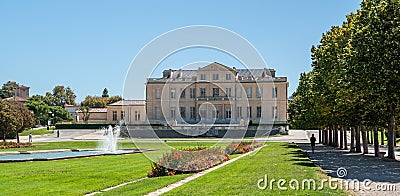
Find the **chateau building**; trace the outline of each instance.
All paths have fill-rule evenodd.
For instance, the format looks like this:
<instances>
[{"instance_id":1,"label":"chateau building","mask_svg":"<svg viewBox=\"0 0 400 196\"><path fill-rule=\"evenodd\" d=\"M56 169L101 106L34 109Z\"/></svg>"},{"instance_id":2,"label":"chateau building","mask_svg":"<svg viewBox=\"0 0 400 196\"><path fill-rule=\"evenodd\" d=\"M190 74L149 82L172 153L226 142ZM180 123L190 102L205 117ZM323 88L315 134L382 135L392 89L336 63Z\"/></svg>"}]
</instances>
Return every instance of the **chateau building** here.
<instances>
[{"instance_id":1,"label":"chateau building","mask_svg":"<svg viewBox=\"0 0 400 196\"><path fill-rule=\"evenodd\" d=\"M162 78L148 78L146 85L146 112L149 123L159 122L165 124L173 125L203 123L226 124L241 124L246 123L269 124L276 126L287 126L287 93L288 83L286 77L275 77L275 69L240 69L232 68L215 62L195 70L164 70Z\"/></svg>"}]
</instances>

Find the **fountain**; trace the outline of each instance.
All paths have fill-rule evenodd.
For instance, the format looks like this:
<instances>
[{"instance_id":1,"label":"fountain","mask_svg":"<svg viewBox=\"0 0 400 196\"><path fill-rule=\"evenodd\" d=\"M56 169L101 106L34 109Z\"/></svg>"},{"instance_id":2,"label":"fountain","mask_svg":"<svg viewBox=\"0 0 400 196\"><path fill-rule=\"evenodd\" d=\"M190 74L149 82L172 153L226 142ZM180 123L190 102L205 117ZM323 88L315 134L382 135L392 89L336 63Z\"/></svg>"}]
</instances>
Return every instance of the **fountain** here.
<instances>
[{"instance_id":1,"label":"fountain","mask_svg":"<svg viewBox=\"0 0 400 196\"><path fill-rule=\"evenodd\" d=\"M80 149L61 149L41 151L25 151L17 152L19 151L11 152L0 152L0 163L5 162L13 162L36 161L47 161L64 159L77 158L108 155L115 155L130 154L139 153L156 150L157 149L121 149L117 150L117 144L120 133L121 127L124 124L121 124L114 127L110 126L101 129L103 133L103 140L99 144L99 149Z\"/></svg>"},{"instance_id":2,"label":"fountain","mask_svg":"<svg viewBox=\"0 0 400 196\"><path fill-rule=\"evenodd\" d=\"M101 142L100 149L107 152L116 152L117 150L117 144L120 133L120 126L118 126L118 125L113 128L110 124L107 128L102 128L102 130L104 138Z\"/></svg>"}]
</instances>

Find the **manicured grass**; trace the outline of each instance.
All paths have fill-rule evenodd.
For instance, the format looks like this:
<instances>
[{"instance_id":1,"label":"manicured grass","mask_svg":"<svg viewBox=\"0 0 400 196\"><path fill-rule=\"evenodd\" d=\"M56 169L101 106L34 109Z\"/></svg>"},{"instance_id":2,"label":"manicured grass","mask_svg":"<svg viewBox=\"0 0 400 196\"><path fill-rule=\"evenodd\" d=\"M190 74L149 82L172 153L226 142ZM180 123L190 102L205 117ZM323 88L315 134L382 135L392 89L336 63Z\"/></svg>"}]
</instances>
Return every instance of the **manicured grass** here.
<instances>
[{"instance_id":1,"label":"manicured grass","mask_svg":"<svg viewBox=\"0 0 400 196\"><path fill-rule=\"evenodd\" d=\"M38 162L5 163L1 163L0 182L1 195L81 195L87 193L104 189L125 182L140 178L145 177L149 169L150 162L146 157L141 154L134 154L132 155L108 156L74 159L67 160Z\"/></svg>"},{"instance_id":2,"label":"manicured grass","mask_svg":"<svg viewBox=\"0 0 400 196\"><path fill-rule=\"evenodd\" d=\"M152 178L148 178L138 182L117 188L107 192L102 193L101 195L106 195L104 196L113 195L142 195L155 191L168 185L174 183L183 179L191 175L189 174L182 174L184 175L167 176Z\"/></svg>"},{"instance_id":3,"label":"manicured grass","mask_svg":"<svg viewBox=\"0 0 400 196\"><path fill-rule=\"evenodd\" d=\"M19 136L26 136L30 134L31 132L32 134L33 135L37 135L52 134L54 130L54 128L50 128L50 130L47 130L47 128L42 128L40 129L30 130L26 130L21 133L19 133Z\"/></svg>"},{"instance_id":4,"label":"manicured grass","mask_svg":"<svg viewBox=\"0 0 400 196\"><path fill-rule=\"evenodd\" d=\"M317 183L316 187L320 186L321 179L328 177L309 160L307 156L294 144L282 143L268 143L268 145L254 155L250 155L192 181L167 193L167 195L295 195L343 195L342 190L329 190L326 182L324 190L301 190L301 181L305 179L314 179ZM145 177L150 169L151 161L143 154L135 154L131 155L106 156L66 160L37 162L7 163L0 164L1 168L0 177L0 188L2 194L7 195L80 195L100 190L126 182ZM102 194L106 195L142 195L156 190L178 181L191 174L146 179L136 183L130 184ZM97 142L59 142L55 143L42 143L45 148L89 148L97 146ZM288 190L279 190L276 181L272 190L268 187L264 191L257 188L257 181L268 174L268 180L275 179L285 179ZM177 148L184 148L197 145L212 146L216 143L206 142L199 143L187 142L167 142L171 146ZM300 183L300 190L292 190L287 183L292 179L297 179ZM121 147L135 147L132 142L123 142ZM146 153L147 155L163 153L163 148L159 151ZM149 147L157 147L149 142L141 144Z\"/></svg>"},{"instance_id":5,"label":"manicured grass","mask_svg":"<svg viewBox=\"0 0 400 196\"><path fill-rule=\"evenodd\" d=\"M1 195L80 195L100 190L126 182L145 177L151 168L151 161L143 154L135 154L131 155L106 156L54 161L32 162L8 163L1 163L0 182ZM146 192L150 192L184 178L185 174L169 178L156 178L133 184L126 186L135 188L135 191L127 190L130 193L135 193L140 194ZM37 143L36 150L40 149L79 148L95 148L98 142L51 142L49 143ZM171 142L171 146L178 148L185 148L191 146L198 145L191 142ZM121 142L121 148L135 148L134 144L130 142ZM148 155L155 154L162 154L163 150L145 153ZM197 143L203 146L214 145L206 141L205 143ZM158 147L151 143L147 143L147 147ZM115 194L119 195L126 190L120 191L116 190Z\"/></svg>"},{"instance_id":6,"label":"manicured grass","mask_svg":"<svg viewBox=\"0 0 400 196\"><path fill-rule=\"evenodd\" d=\"M328 178L324 173L309 160L297 146L293 144L281 143L270 143L265 147L253 156L247 156L237 161L216 170L174 189L165 195L337 195L344 195L342 191L333 190L327 189L328 185L326 182L324 190L301 190L301 181L304 179L315 179L318 188L322 178ZM258 180L264 178L264 175L268 175L268 182L272 179L285 179L288 190L279 190L275 181L272 191L269 186L264 190L260 190L257 186ZM292 190L288 184L291 179L297 179L300 183L300 190Z\"/></svg>"}]
</instances>

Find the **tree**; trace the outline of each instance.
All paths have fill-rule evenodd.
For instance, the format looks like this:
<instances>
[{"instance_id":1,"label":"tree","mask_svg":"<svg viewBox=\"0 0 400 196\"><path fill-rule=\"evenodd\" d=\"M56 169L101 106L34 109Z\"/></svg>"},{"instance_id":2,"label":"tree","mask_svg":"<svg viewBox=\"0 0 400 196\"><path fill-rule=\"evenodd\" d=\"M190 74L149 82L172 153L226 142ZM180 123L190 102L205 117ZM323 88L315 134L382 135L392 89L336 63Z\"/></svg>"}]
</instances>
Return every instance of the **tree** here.
<instances>
[{"instance_id":1,"label":"tree","mask_svg":"<svg viewBox=\"0 0 400 196\"><path fill-rule=\"evenodd\" d=\"M48 101L49 99L51 103L48 105L55 106L59 106L64 107L65 104L74 105L76 105L75 100L76 96L73 91L70 87L65 88L64 86L55 86L53 89L52 93L48 92L46 92L46 98Z\"/></svg>"},{"instance_id":2,"label":"tree","mask_svg":"<svg viewBox=\"0 0 400 196\"><path fill-rule=\"evenodd\" d=\"M65 120L66 121L72 121L73 119L73 118L70 113L60 106L51 106L50 109L52 116L51 118L52 124L56 124L57 122L61 122Z\"/></svg>"},{"instance_id":3,"label":"tree","mask_svg":"<svg viewBox=\"0 0 400 196\"><path fill-rule=\"evenodd\" d=\"M81 103L81 106L87 106L91 108L104 108L109 104L116 102L123 99L119 96L103 97L93 96L86 96L85 100Z\"/></svg>"},{"instance_id":4,"label":"tree","mask_svg":"<svg viewBox=\"0 0 400 196\"><path fill-rule=\"evenodd\" d=\"M1 100L0 101L0 130L2 133L4 143L6 140L6 135L15 133L16 134L18 143L19 143L19 139L18 134L19 133L29 128L34 124L33 115L25 106L18 102L13 101Z\"/></svg>"},{"instance_id":5,"label":"tree","mask_svg":"<svg viewBox=\"0 0 400 196\"><path fill-rule=\"evenodd\" d=\"M31 128L34 124L35 122L33 113L24 105L22 103L14 101L9 101L11 108L15 117L19 119L20 121L16 127L16 133L17 143L19 143L20 142L19 137L19 133L20 133L27 129Z\"/></svg>"},{"instance_id":6,"label":"tree","mask_svg":"<svg viewBox=\"0 0 400 196\"><path fill-rule=\"evenodd\" d=\"M14 95L14 88L18 86L19 86L19 84L13 81L8 81L7 83L3 84L3 85L0 91L0 98L6 99L5 98L13 97Z\"/></svg>"},{"instance_id":7,"label":"tree","mask_svg":"<svg viewBox=\"0 0 400 196\"><path fill-rule=\"evenodd\" d=\"M87 123L90 117L90 107L86 106L82 106L78 109L82 112L82 118L83 118L82 120L86 123Z\"/></svg>"},{"instance_id":8,"label":"tree","mask_svg":"<svg viewBox=\"0 0 400 196\"><path fill-rule=\"evenodd\" d=\"M373 96L368 96L368 98L373 97L372 101L378 101L374 103L367 99L369 105L373 105L376 108L386 109L383 116L386 120L388 128L388 157L394 160L395 156L394 152L395 140L395 121L396 117L399 113L398 108L400 104L400 90L396 84L400 84L400 32L400 0L364 0L361 4L359 19L355 21L351 43L354 49L354 70L358 74L362 87L360 91Z\"/></svg>"},{"instance_id":9,"label":"tree","mask_svg":"<svg viewBox=\"0 0 400 196\"><path fill-rule=\"evenodd\" d=\"M46 125L49 119L50 106L46 102L46 101L48 97L44 97L39 95L35 95L27 99L26 105L29 109L29 110L33 111L36 124L45 125Z\"/></svg>"},{"instance_id":10,"label":"tree","mask_svg":"<svg viewBox=\"0 0 400 196\"><path fill-rule=\"evenodd\" d=\"M102 95L103 98L108 97L109 97L108 91L107 88L104 88Z\"/></svg>"},{"instance_id":11,"label":"tree","mask_svg":"<svg viewBox=\"0 0 400 196\"><path fill-rule=\"evenodd\" d=\"M1 100L0 98L0 130L2 133L2 137L4 142L6 142L6 135L13 131L15 131L20 120L14 116L12 109L10 105L6 100Z\"/></svg>"}]
</instances>

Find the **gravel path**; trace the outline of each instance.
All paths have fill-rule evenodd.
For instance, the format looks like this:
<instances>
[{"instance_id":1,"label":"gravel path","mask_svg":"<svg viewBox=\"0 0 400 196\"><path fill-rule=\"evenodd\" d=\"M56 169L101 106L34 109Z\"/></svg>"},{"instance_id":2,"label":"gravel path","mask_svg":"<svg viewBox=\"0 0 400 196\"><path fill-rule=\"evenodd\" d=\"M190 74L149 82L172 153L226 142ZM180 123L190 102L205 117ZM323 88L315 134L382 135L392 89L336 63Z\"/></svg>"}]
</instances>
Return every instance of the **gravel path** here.
<instances>
[{"instance_id":1,"label":"gravel path","mask_svg":"<svg viewBox=\"0 0 400 196\"><path fill-rule=\"evenodd\" d=\"M317 145L314 155L311 151L310 145L302 143L298 145L305 151L306 151L312 161L323 169L329 176L340 179L339 182L343 179L348 181L357 179L360 183L360 190L353 190L349 193L356 195L400 195L400 162L398 161L383 159L375 157L363 155L359 153L350 153L344 150L340 150L336 148L322 145ZM340 168L346 170L347 174L346 177L338 178L337 170ZM372 181L369 185L362 182L368 180Z\"/></svg>"}]
</instances>

